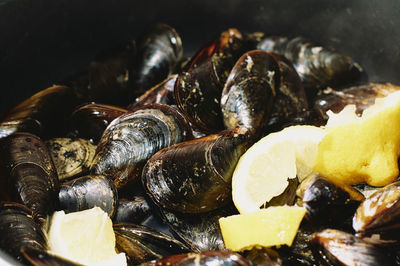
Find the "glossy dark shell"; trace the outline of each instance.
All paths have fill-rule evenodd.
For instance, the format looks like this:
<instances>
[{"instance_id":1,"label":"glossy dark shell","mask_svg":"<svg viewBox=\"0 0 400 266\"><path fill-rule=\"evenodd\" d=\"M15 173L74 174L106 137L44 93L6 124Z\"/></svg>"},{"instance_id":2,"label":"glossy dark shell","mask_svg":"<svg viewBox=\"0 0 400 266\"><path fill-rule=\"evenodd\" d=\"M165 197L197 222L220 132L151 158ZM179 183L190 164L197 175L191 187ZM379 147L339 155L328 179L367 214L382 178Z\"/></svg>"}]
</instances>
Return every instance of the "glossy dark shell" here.
<instances>
[{"instance_id":1,"label":"glossy dark shell","mask_svg":"<svg viewBox=\"0 0 400 266\"><path fill-rule=\"evenodd\" d=\"M259 132L266 122L269 117L272 107L274 98L276 94L276 90L279 85L279 78L280 74L277 62L269 53L261 50L252 50L242 55L233 67L229 75L222 92L221 102L221 106L224 124L227 129L232 129L241 126L245 127L255 132Z\"/></svg>"},{"instance_id":2,"label":"glossy dark shell","mask_svg":"<svg viewBox=\"0 0 400 266\"><path fill-rule=\"evenodd\" d=\"M225 247L219 224L219 218L230 216L238 213L233 204L228 204L228 206L209 212L196 214L184 214L170 211L166 209L160 208L161 217L165 224L167 224L170 232L171 232L189 246L192 251L220 250L224 250Z\"/></svg>"},{"instance_id":3,"label":"glossy dark shell","mask_svg":"<svg viewBox=\"0 0 400 266\"><path fill-rule=\"evenodd\" d=\"M251 264L244 258L238 253L230 251L202 251L204 252L174 255L158 260L145 263L141 264L141 266L170 266L168 265L186 266L209 265L221 265L244 266L250 266Z\"/></svg>"},{"instance_id":4,"label":"glossy dark shell","mask_svg":"<svg viewBox=\"0 0 400 266\"><path fill-rule=\"evenodd\" d=\"M236 129L180 143L164 149L152 156L147 162L142 174L142 182L148 194L158 205L171 210L186 213L196 213L205 212L216 209L225 205L231 201L231 180L234 169L239 158L246 150L250 143L249 131L244 128L236 128Z\"/></svg>"},{"instance_id":5,"label":"glossy dark shell","mask_svg":"<svg viewBox=\"0 0 400 266\"><path fill-rule=\"evenodd\" d=\"M140 95L165 79L171 74L175 67L182 57L183 53L182 41L176 30L170 26L165 24L155 24L148 27L139 37L137 41L137 56L134 68L134 89L137 96Z\"/></svg>"},{"instance_id":6,"label":"glossy dark shell","mask_svg":"<svg viewBox=\"0 0 400 266\"><path fill-rule=\"evenodd\" d=\"M0 248L12 256L19 261L25 263L20 248L26 246L43 250L47 248L45 233L34 218L34 213L23 205L11 202L0 202Z\"/></svg>"},{"instance_id":7,"label":"glossy dark shell","mask_svg":"<svg viewBox=\"0 0 400 266\"><path fill-rule=\"evenodd\" d=\"M151 210L149 205L145 198L140 196L135 196L132 200L124 199L119 199L117 208L115 214L113 218L113 224L120 223L131 223L138 224L142 223L145 219L151 215Z\"/></svg>"},{"instance_id":8,"label":"glossy dark shell","mask_svg":"<svg viewBox=\"0 0 400 266\"><path fill-rule=\"evenodd\" d=\"M339 113L346 105L353 104L356 106L356 113L361 115L364 110L368 107L374 104L376 98L385 97L389 94L396 91L400 90L400 86L388 83L370 83L347 88L339 91L331 89L324 90L320 92L317 96L314 103L314 108L320 116L323 119L327 120L328 118L327 112L330 110L334 113Z\"/></svg>"},{"instance_id":9,"label":"glossy dark shell","mask_svg":"<svg viewBox=\"0 0 400 266\"><path fill-rule=\"evenodd\" d=\"M138 98L133 103L128 106L128 109L134 109L143 106L147 104L161 104L174 105L175 103L174 92L174 88L176 80L178 76L177 74L173 74L161 82L157 84L148 90Z\"/></svg>"},{"instance_id":10,"label":"glossy dark shell","mask_svg":"<svg viewBox=\"0 0 400 266\"><path fill-rule=\"evenodd\" d=\"M307 211L306 214L306 218L315 224L332 226L336 228L343 228L348 221L353 215L357 208L364 199L364 196L359 192L350 186L342 184L342 185L335 184L320 175L311 175L300 184L297 191L297 195L299 196L300 200L299 204L305 207Z\"/></svg>"},{"instance_id":11,"label":"glossy dark shell","mask_svg":"<svg viewBox=\"0 0 400 266\"><path fill-rule=\"evenodd\" d=\"M119 253L123 252L126 254L129 265L136 265L140 263L155 259L159 259L166 256L177 254L186 253L190 251L184 244L167 235L149 227L139 225L123 223L124 224L115 224L113 227L116 238L116 249Z\"/></svg>"},{"instance_id":12,"label":"glossy dark shell","mask_svg":"<svg viewBox=\"0 0 400 266\"><path fill-rule=\"evenodd\" d=\"M279 36L269 36L262 39L256 47L266 51L282 54L292 62L302 81L304 86L307 90L312 89L325 88L329 86L334 88L349 85L357 81L362 77L363 69L353 59L346 55L342 54L330 47L325 47L301 37L290 38Z\"/></svg>"},{"instance_id":13,"label":"glossy dark shell","mask_svg":"<svg viewBox=\"0 0 400 266\"><path fill-rule=\"evenodd\" d=\"M49 150L52 159L56 168L59 180L62 181L87 174L89 168L94 156L96 148L90 141L83 139L79 138L75 139L69 138L56 138L45 141L45 143Z\"/></svg>"},{"instance_id":14,"label":"glossy dark shell","mask_svg":"<svg viewBox=\"0 0 400 266\"><path fill-rule=\"evenodd\" d=\"M218 39L205 45L192 59L185 69L180 73L176 82L174 92L177 105L184 113L195 127L205 132L214 133L223 129L222 114L220 108L220 103L221 93L227 78L232 68L237 60L243 53L242 41L242 34L236 29L232 28L222 32Z\"/></svg>"},{"instance_id":15,"label":"glossy dark shell","mask_svg":"<svg viewBox=\"0 0 400 266\"><path fill-rule=\"evenodd\" d=\"M51 215L58 203L59 182L56 169L53 163L49 152L44 142L38 137L29 133L18 132L0 140L0 195L2 200L13 201L19 202L25 204L28 208L32 209L34 213L42 218L46 218L47 215Z\"/></svg>"},{"instance_id":16,"label":"glossy dark shell","mask_svg":"<svg viewBox=\"0 0 400 266\"><path fill-rule=\"evenodd\" d=\"M322 261L324 261L330 265L396 265L395 260L385 249L375 246L356 237L352 234L337 230L331 229L327 229L321 232L313 234L311 239L311 243Z\"/></svg>"},{"instance_id":17,"label":"glossy dark shell","mask_svg":"<svg viewBox=\"0 0 400 266\"><path fill-rule=\"evenodd\" d=\"M127 184L129 180L133 181L141 175L142 168L147 160L149 158L160 149L185 140L192 137L190 128L185 119L175 108L165 105L146 105L146 106L131 113L124 114L116 119L108 126L99 142L94 160L91 169L93 173L106 175L112 177L118 189Z\"/></svg>"},{"instance_id":18,"label":"glossy dark shell","mask_svg":"<svg viewBox=\"0 0 400 266\"><path fill-rule=\"evenodd\" d=\"M358 208L353 218L353 227L355 231L361 235L370 235L374 233L378 234L386 232L386 238L400 241L400 188L400 181L397 181L378 190L365 199Z\"/></svg>"},{"instance_id":19,"label":"glossy dark shell","mask_svg":"<svg viewBox=\"0 0 400 266\"><path fill-rule=\"evenodd\" d=\"M130 110L113 105L90 103L81 106L75 109L71 116L71 129L76 132L78 136L82 138L91 139L95 142L98 142L107 126L116 118L128 112Z\"/></svg>"},{"instance_id":20,"label":"glossy dark shell","mask_svg":"<svg viewBox=\"0 0 400 266\"><path fill-rule=\"evenodd\" d=\"M61 184L59 195L60 209L65 211L65 213L74 212L90 209L96 206L99 207L111 217L114 215L117 207L118 197L116 188L113 181L105 176L100 175L94 176L90 175L88 176L84 176Z\"/></svg>"},{"instance_id":21,"label":"glossy dark shell","mask_svg":"<svg viewBox=\"0 0 400 266\"><path fill-rule=\"evenodd\" d=\"M0 139L15 132L29 132L39 136L44 139L58 136L62 136L66 134L68 127L67 119L72 111L81 101L75 93L73 89L65 86L59 86L55 85L37 93L28 98L11 109L3 116L0 122Z\"/></svg>"},{"instance_id":22,"label":"glossy dark shell","mask_svg":"<svg viewBox=\"0 0 400 266\"><path fill-rule=\"evenodd\" d=\"M88 92L89 100L100 103L123 106L127 105L134 97L134 90L132 89L133 67L136 52L135 41L129 41L117 47L111 48L100 55L90 62L88 68L88 75L89 79Z\"/></svg>"}]
</instances>

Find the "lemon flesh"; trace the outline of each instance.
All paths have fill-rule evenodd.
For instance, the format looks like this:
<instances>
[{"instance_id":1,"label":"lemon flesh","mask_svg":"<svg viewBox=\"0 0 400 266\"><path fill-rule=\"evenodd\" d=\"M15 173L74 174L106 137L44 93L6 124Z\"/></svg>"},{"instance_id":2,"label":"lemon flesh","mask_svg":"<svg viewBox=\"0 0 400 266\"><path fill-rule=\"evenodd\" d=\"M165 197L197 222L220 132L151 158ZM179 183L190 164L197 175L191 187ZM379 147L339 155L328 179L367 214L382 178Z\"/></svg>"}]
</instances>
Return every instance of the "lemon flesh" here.
<instances>
[{"instance_id":1,"label":"lemon flesh","mask_svg":"<svg viewBox=\"0 0 400 266\"><path fill-rule=\"evenodd\" d=\"M318 144L325 135L325 130L314 126L292 126L275 133L270 134L263 138L252 146L242 155L235 169L232 179L232 195L234 204L240 213L247 213L259 210L261 206L273 198L283 193L289 183L288 179L299 177L300 181L312 173L317 155Z\"/></svg>"},{"instance_id":2,"label":"lemon flesh","mask_svg":"<svg viewBox=\"0 0 400 266\"><path fill-rule=\"evenodd\" d=\"M305 208L294 206L279 206L275 207L270 207L266 209L262 209L252 213L235 215L218 219L226 248L235 251L239 251L252 248L255 246L267 247L285 245L291 246L301 222L306 212Z\"/></svg>"},{"instance_id":3,"label":"lemon flesh","mask_svg":"<svg viewBox=\"0 0 400 266\"><path fill-rule=\"evenodd\" d=\"M91 209L67 214L63 211L55 212L52 217L48 237L50 252L79 263L87 265L111 265L126 265L126 259L124 253L117 254L115 250L115 236L112 225L112 221L104 211L97 206Z\"/></svg>"},{"instance_id":4,"label":"lemon flesh","mask_svg":"<svg viewBox=\"0 0 400 266\"><path fill-rule=\"evenodd\" d=\"M326 127L327 133L319 145L314 171L320 173L333 181L339 181L346 184L353 185L362 183L366 183L372 186L384 186L394 181L397 177L399 173L397 160L399 155L400 141L400 92L394 92L386 97L377 99L374 105L364 111L363 115L359 117L355 115L355 107L352 105L347 106L338 114L331 114Z\"/></svg>"}]
</instances>

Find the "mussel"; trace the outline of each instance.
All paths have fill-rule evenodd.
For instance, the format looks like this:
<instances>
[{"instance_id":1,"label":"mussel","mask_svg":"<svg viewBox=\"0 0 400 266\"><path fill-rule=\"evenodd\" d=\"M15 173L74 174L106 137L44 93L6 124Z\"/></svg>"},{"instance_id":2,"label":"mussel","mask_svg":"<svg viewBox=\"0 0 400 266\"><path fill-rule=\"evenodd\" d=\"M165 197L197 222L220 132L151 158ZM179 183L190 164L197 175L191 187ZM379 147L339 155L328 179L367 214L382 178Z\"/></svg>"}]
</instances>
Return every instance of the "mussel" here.
<instances>
[{"instance_id":1,"label":"mussel","mask_svg":"<svg viewBox=\"0 0 400 266\"><path fill-rule=\"evenodd\" d=\"M131 223L138 224L142 223L145 219L151 215L151 210L149 205L147 201L144 197L140 196L136 196L131 200L122 198L118 200L117 208L115 214L113 218L113 223Z\"/></svg>"},{"instance_id":2,"label":"mussel","mask_svg":"<svg viewBox=\"0 0 400 266\"><path fill-rule=\"evenodd\" d=\"M147 162L143 170L142 177L142 183L151 199L159 206L174 211L186 213L196 213L205 212L216 209L225 205L231 201L231 180L234 169L239 158L246 150L251 142L251 136L249 131L245 128L235 128L235 129L184 142L162 149L150 158Z\"/></svg>"},{"instance_id":3,"label":"mussel","mask_svg":"<svg viewBox=\"0 0 400 266\"><path fill-rule=\"evenodd\" d=\"M129 104L134 95L134 90L132 89L133 67L136 51L135 41L131 40L116 47L111 48L99 55L89 63L88 70L88 94L89 100L99 103L109 104L123 106Z\"/></svg>"},{"instance_id":4,"label":"mussel","mask_svg":"<svg viewBox=\"0 0 400 266\"><path fill-rule=\"evenodd\" d=\"M56 167L59 180L62 181L86 174L87 174L91 163L95 154L96 146L89 141L84 139L78 138L74 139L70 138L55 138L45 141L46 146L47 146L55 166Z\"/></svg>"},{"instance_id":5,"label":"mussel","mask_svg":"<svg viewBox=\"0 0 400 266\"><path fill-rule=\"evenodd\" d=\"M136 95L140 95L168 77L172 72L182 57L183 53L183 48L180 36L174 28L166 24L154 24L147 27L142 33L137 40L137 57L135 61L134 72L134 83L133 85Z\"/></svg>"},{"instance_id":6,"label":"mussel","mask_svg":"<svg viewBox=\"0 0 400 266\"><path fill-rule=\"evenodd\" d=\"M329 265L396 265L396 261L394 256L381 247L376 246L361 239L349 233L332 229L326 229L321 232L314 233L311 238L311 243L315 249L316 253L320 259Z\"/></svg>"},{"instance_id":7,"label":"mussel","mask_svg":"<svg viewBox=\"0 0 400 266\"><path fill-rule=\"evenodd\" d=\"M1 118L0 125L0 138L5 137L15 132L29 132L38 136L44 139L65 135L68 129L67 120L72 110L82 101L75 92L74 90L69 87L56 85L43 90L42 90L28 98L11 109Z\"/></svg>"},{"instance_id":8,"label":"mussel","mask_svg":"<svg viewBox=\"0 0 400 266\"><path fill-rule=\"evenodd\" d=\"M345 106L350 104L354 104L356 108L356 114L361 115L366 108L374 104L376 98L385 97L391 93L395 91L400 90L400 86L388 83L369 83L351 87L341 90L335 90L330 88L322 91L316 96L314 104L314 108L319 115L322 119L327 120L329 115L327 113L329 110L334 113L339 113Z\"/></svg>"},{"instance_id":9,"label":"mussel","mask_svg":"<svg viewBox=\"0 0 400 266\"><path fill-rule=\"evenodd\" d=\"M56 170L48 150L44 142L38 137L30 133L18 132L0 140L0 195L2 200L13 201L23 203L42 219L52 214L58 203L59 182Z\"/></svg>"},{"instance_id":10,"label":"mussel","mask_svg":"<svg viewBox=\"0 0 400 266\"><path fill-rule=\"evenodd\" d=\"M118 196L116 188L113 181L108 177L101 175L86 175L61 184L60 188L59 197L60 209L65 211L65 213L81 211L95 207L99 207L111 217L113 216L117 208Z\"/></svg>"},{"instance_id":11,"label":"mussel","mask_svg":"<svg viewBox=\"0 0 400 266\"><path fill-rule=\"evenodd\" d=\"M358 208L353 218L353 227L358 236L366 237L375 235L382 239L392 240L398 242L400 241L400 225L399 221L400 217L400 181L397 181L378 190L365 199Z\"/></svg>"},{"instance_id":12,"label":"mussel","mask_svg":"<svg viewBox=\"0 0 400 266\"><path fill-rule=\"evenodd\" d=\"M1 202L0 205L0 248L18 260L18 261L26 263L21 252L21 248L25 246L38 249L43 251L47 248L46 237L44 232L38 222L34 213L24 205L12 202Z\"/></svg>"},{"instance_id":13,"label":"mussel","mask_svg":"<svg viewBox=\"0 0 400 266\"><path fill-rule=\"evenodd\" d=\"M25 245L21 247L21 252L26 260L34 266L83 266L80 264L78 264L67 259L56 255L49 252L43 249L41 249Z\"/></svg>"},{"instance_id":14,"label":"mussel","mask_svg":"<svg viewBox=\"0 0 400 266\"><path fill-rule=\"evenodd\" d=\"M144 226L126 223L114 224L113 228L116 236L116 249L119 252L124 252L127 257L129 265L136 265L140 263L155 259L160 259L163 257L177 254L188 253L190 250L184 244L165 234L154 229Z\"/></svg>"},{"instance_id":15,"label":"mussel","mask_svg":"<svg viewBox=\"0 0 400 266\"><path fill-rule=\"evenodd\" d=\"M147 105L137 110L123 115L112 121L104 132L98 144L95 157L91 167L91 171L96 174L102 174L112 177L118 189L127 184L130 179L132 182L141 175L141 171L147 159L160 149L185 140L192 137L190 128L185 119L175 108L167 105Z\"/></svg>"},{"instance_id":16,"label":"mussel","mask_svg":"<svg viewBox=\"0 0 400 266\"><path fill-rule=\"evenodd\" d=\"M125 113L126 113L130 110L124 108L112 105L104 104L93 103L89 103L78 107L72 112L70 119L71 126L71 130L75 132L77 136L83 138L90 139L97 143L106 128L111 122L111 121Z\"/></svg>"},{"instance_id":17,"label":"mussel","mask_svg":"<svg viewBox=\"0 0 400 266\"><path fill-rule=\"evenodd\" d=\"M194 56L179 75L174 87L175 99L177 104L194 126L202 131L209 133L214 133L224 129L222 119L220 104L221 93L229 73L237 60L243 54L243 39L242 35L237 29L231 28L221 33L219 37L214 41L207 44Z\"/></svg>"},{"instance_id":18,"label":"mussel","mask_svg":"<svg viewBox=\"0 0 400 266\"><path fill-rule=\"evenodd\" d=\"M260 40L256 48L271 52L275 52L283 55L292 62L302 81L308 95L313 95L315 91L321 88L331 87L335 88L350 85L358 81L363 76L363 70L361 66L348 56L340 53L331 47L322 46L314 42L301 37L290 38L281 36L266 36Z\"/></svg>"},{"instance_id":19,"label":"mussel","mask_svg":"<svg viewBox=\"0 0 400 266\"><path fill-rule=\"evenodd\" d=\"M161 259L140 264L142 266L163 266L172 265L183 266L212 265L220 266L224 265L241 266L249 266L251 265L243 256L238 253L230 251L202 251L204 252L191 253L174 255L166 257Z\"/></svg>"},{"instance_id":20,"label":"mussel","mask_svg":"<svg viewBox=\"0 0 400 266\"><path fill-rule=\"evenodd\" d=\"M279 83L279 79L280 73L275 58L266 52L261 50L252 50L242 55L238 60L232 69L228 77L222 92L221 102L221 106L224 124L227 129L232 129L240 126L245 127L254 132L259 132L269 117L270 113Z\"/></svg>"}]
</instances>

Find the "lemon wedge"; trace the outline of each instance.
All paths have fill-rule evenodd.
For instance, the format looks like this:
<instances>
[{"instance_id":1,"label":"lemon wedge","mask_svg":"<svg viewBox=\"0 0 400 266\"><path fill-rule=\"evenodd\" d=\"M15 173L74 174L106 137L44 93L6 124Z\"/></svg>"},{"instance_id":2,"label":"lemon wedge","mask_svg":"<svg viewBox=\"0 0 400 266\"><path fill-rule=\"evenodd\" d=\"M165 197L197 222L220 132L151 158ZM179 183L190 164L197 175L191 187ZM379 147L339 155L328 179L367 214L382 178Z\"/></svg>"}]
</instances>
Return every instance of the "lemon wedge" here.
<instances>
[{"instance_id":1,"label":"lemon wedge","mask_svg":"<svg viewBox=\"0 0 400 266\"><path fill-rule=\"evenodd\" d=\"M245 249L250 249L256 246L268 247L275 246L286 245L291 246L301 222L306 212L305 208L294 206L276 206L246 214L242 214L225 217L219 219L221 231L226 248L236 251L241 251Z\"/></svg>"},{"instance_id":2,"label":"lemon wedge","mask_svg":"<svg viewBox=\"0 0 400 266\"><path fill-rule=\"evenodd\" d=\"M326 127L327 133L323 140L319 143L317 159L315 165L315 171L320 173L333 181L337 181L351 185L366 183L372 186L384 186L394 181L397 177L399 173L398 164L397 160L400 154L400 92L396 91L383 98L377 98L375 104L366 109L360 117L355 114L355 105L347 105L340 113L336 114L330 113Z\"/></svg>"},{"instance_id":3,"label":"lemon wedge","mask_svg":"<svg viewBox=\"0 0 400 266\"><path fill-rule=\"evenodd\" d=\"M127 265L126 258L124 253L117 254L115 250L115 236L112 225L112 222L108 215L100 207L95 207L91 209L67 214L63 211L55 212L52 217L48 234L48 240L50 252L78 263L86 265Z\"/></svg>"},{"instance_id":4,"label":"lemon wedge","mask_svg":"<svg viewBox=\"0 0 400 266\"><path fill-rule=\"evenodd\" d=\"M232 179L232 195L234 204L240 213L246 213L258 211L261 206L276 196L280 195L288 185L288 179L299 177L300 181L312 173L316 160L318 149L318 144L325 135L325 130L319 127L304 125L298 125L285 128L278 132L269 134L257 142L246 151L240 159L235 169Z\"/></svg>"}]
</instances>

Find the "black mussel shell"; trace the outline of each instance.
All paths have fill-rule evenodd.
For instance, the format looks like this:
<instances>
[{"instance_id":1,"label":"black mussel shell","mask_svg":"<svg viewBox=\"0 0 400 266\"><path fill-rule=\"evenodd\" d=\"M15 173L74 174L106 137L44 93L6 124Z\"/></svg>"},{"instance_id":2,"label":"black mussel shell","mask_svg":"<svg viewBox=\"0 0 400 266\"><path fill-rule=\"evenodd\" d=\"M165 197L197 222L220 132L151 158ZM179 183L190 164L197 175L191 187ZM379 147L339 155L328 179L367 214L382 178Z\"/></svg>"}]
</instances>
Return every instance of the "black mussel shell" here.
<instances>
[{"instance_id":1,"label":"black mussel shell","mask_svg":"<svg viewBox=\"0 0 400 266\"><path fill-rule=\"evenodd\" d=\"M79 266L81 265L66 259L50 253L47 251L43 249L39 249L31 246L22 246L21 251L21 252L26 260L34 266Z\"/></svg>"},{"instance_id":2,"label":"black mussel shell","mask_svg":"<svg viewBox=\"0 0 400 266\"><path fill-rule=\"evenodd\" d=\"M176 103L194 126L202 131L209 133L214 133L223 129L222 114L220 108L220 103L221 93L227 78L232 68L237 60L243 53L243 39L241 34L237 29L231 28L221 33L217 40L206 44L191 60L183 71L179 75L174 90Z\"/></svg>"},{"instance_id":3,"label":"black mussel shell","mask_svg":"<svg viewBox=\"0 0 400 266\"><path fill-rule=\"evenodd\" d=\"M325 229L324 231L313 234L310 241L313 246L318 257L330 265L396 265L396 261L392 254L388 252L384 249L364 241L354 235L337 230L331 229Z\"/></svg>"},{"instance_id":4,"label":"black mussel shell","mask_svg":"<svg viewBox=\"0 0 400 266\"><path fill-rule=\"evenodd\" d=\"M227 129L232 129L240 126L245 127L254 132L259 132L263 127L269 117L272 107L274 98L276 94L276 90L279 85L279 78L280 74L277 62L269 53L261 50L253 50L243 54L237 61L233 67L227 79L221 95L221 108L223 116L223 120L224 124Z\"/></svg>"},{"instance_id":5,"label":"black mussel shell","mask_svg":"<svg viewBox=\"0 0 400 266\"><path fill-rule=\"evenodd\" d=\"M147 218L151 215L151 210L149 205L145 198L141 196L135 196L132 200L124 199L119 199L117 208L113 218L113 224L122 223L130 223L139 224L143 222Z\"/></svg>"},{"instance_id":6,"label":"black mussel shell","mask_svg":"<svg viewBox=\"0 0 400 266\"><path fill-rule=\"evenodd\" d=\"M112 121L106 129L97 146L96 154L91 167L91 172L97 174L103 174L111 177L114 181L117 188L121 188L130 182L134 182L141 175L144 164L154 153L163 148L182 141L192 138L191 130L186 120L176 108L167 105L156 104L152 105L147 105L133 111L125 114Z\"/></svg>"},{"instance_id":7,"label":"black mussel shell","mask_svg":"<svg viewBox=\"0 0 400 266\"><path fill-rule=\"evenodd\" d=\"M81 177L75 179L61 184L59 195L60 209L65 211L65 213L74 212L90 209L96 206L99 207L111 217L113 217L117 207L118 197L117 191L113 181L108 177L100 175L89 175Z\"/></svg>"},{"instance_id":8,"label":"black mussel shell","mask_svg":"<svg viewBox=\"0 0 400 266\"><path fill-rule=\"evenodd\" d=\"M68 123L65 123L72 111L82 100L76 95L74 90L69 87L56 85L38 92L12 108L1 118L0 125L0 139L15 132L29 132L38 136L44 139L60 136L64 136L68 130Z\"/></svg>"},{"instance_id":9,"label":"black mussel shell","mask_svg":"<svg viewBox=\"0 0 400 266\"><path fill-rule=\"evenodd\" d=\"M94 157L96 146L89 141L84 139L78 138L74 139L70 138L54 138L49 140L45 141L45 143L48 148L53 161L56 168L59 180L63 181L87 174L91 163Z\"/></svg>"},{"instance_id":10,"label":"black mussel shell","mask_svg":"<svg viewBox=\"0 0 400 266\"><path fill-rule=\"evenodd\" d=\"M364 196L359 192L350 186L342 184L333 183L319 174L314 174L302 181L297 190L297 194L300 199L298 203L306 208L306 218L314 224L334 226L337 228L342 228L346 227L357 208L364 199Z\"/></svg>"},{"instance_id":11,"label":"black mussel shell","mask_svg":"<svg viewBox=\"0 0 400 266\"><path fill-rule=\"evenodd\" d=\"M43 219L52 214L58 203L59 182L56 169L54 165L47 147L43 141L38 137L30 133L18 132L0 140L0 194L1 200L14 201L19 202L25 205L33 211L37 215Z\"/></svg>"},{"instance_id":12,"label":"black mussel shell","mask_svg":"<svg viewBox=\"0 0 400 266\"><path fill-rule=\"evenodd\" d=\"M183 243L163 233L151 228L145 226L125 223L120 224L114 224L113 227L116 238L116 249L119 253L123 252L127 255L128 264L132 265L136 265L140 263L155 259L160 259L166 256L177 254L186 253L190 251Z\"/></svg>"},{"instance_id":13,"label":"black mussel shell","mask_svg":"<svg viewBox=\"0 0 400 266\"><path fill-rule=\"evenodd\" d=\"M365 109L374 104L376 98L385 97L391 93L400 90L400 86L388 83L369 83L365 84L351 87L338 91L330 88L322 91L317 95L314 104L314 108L321 118L325 120L325 121L329 118L327 113L329 110L334 113L339 113L346 105L353 104L356 106L356 114L361 115Z\"/></svg>"},{"instance_id":14,"label":"black mussel shell","mask_svg":"<svg viewBox=\"0 0 400 266\"><path fill-rule=\"evenodd\" d=\"M195 214L184 214L167 210L168 209L158 208L162 220L168 225L169 231L173 233L178 238L188 245L192 251L220 250L224 250L225 248L219 224L219 219L230 215L239 214L233 204L229 204L226 206L210 212Z\"/></svg>"},{"instance_id":15,"label":"black mussel shell","mask_svg":"<svg viewBox=\"0 0 400 266\"><path fill-rule=\"evenodd\" d=\"M353 218L353 229L361 236L369 236L374 234L381 235L381 238L400 241L400 181L397 181L378 190L366 198L357 209Z\"/></svg>"},{"instance_id":16,"label":"black mussel shell","mask_svg":"<svg viewBox=\"0 0 400 266\"><path fill-rule=\"evenodd\" d=\"M280 256L278 252L270 248L256 247L254 247L250 250L246 251L242 254L245 258L247 260L253 265L266 266L279 266L283 265Z\"/></svg>"},{"instance_id":17,"label":"black mussel shell","mask_svg":"<svg viewBox=\"0 0 400 266\"><path fill-rule=\"evenodd\" d=\"M162 149L150 158L147 162L142 173L142 181L147 193L150 197L157 205L170 210L186 213L196 213L205 212L219 208L227 204L231 201L231 180L234 169L240 157L246 150L250 144L250 131L244 128L237 128L235 129L184 142Z\"/></svg>"},{"instance_id":18,"label":"black mussel shell","mask_svg":"<svg viewBox=\"0 0 400 266\"><path fill-rule=\"evenodd\" d=\"M171 74L182 57L183 53L183 48L181 38L175 29L168 25L164 24L154 24L147 27L137 40L137 57L135 61L134 72L134 87L135 93L138 97L140 95L165 79Z\"/></svg>"},{"instance_id":19,"label":"black mussel shell","mask_svg":"<svg viewBox=\"0 0 400 266\"><path fill-rule=\"evenodd\" d=\"M44 251L47 247L46 238L45 233L39 224L35 219L34 213L29 209L26 206L12 202L0 202L0 248L12 256L19 261L26 263L21 252L21 247L29 247Z\"/></svg>"},{"instance_id":20,"label":"black mussel shell","mask_svg":"<svg viewBox=\"0 0 400 266\"><path fill-rule=\"evenodd\" d=\"M113 105L93 103L89 103L78 107L74 110L71 116L70 120L71 126L71 130L75 131L78 136L86 139L90 139L97 143L101 137L104 131L111 122L116 118L128 112L130 110Z\"/></svg>"}]
</instances>

